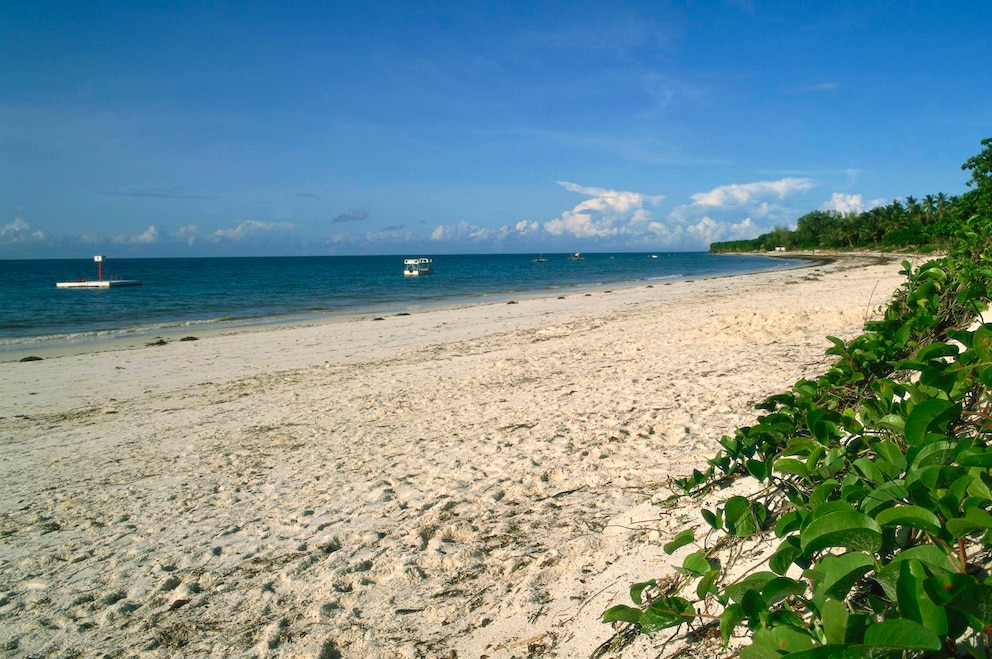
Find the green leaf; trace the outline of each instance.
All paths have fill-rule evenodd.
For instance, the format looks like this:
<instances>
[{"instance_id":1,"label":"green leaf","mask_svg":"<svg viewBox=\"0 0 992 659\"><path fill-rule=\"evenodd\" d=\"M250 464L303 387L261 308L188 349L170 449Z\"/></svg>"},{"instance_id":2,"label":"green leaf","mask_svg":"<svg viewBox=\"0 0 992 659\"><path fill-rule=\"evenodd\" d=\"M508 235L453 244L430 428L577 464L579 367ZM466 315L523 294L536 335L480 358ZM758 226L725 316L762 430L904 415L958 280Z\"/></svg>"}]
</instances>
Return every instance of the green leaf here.
<instances>
[{"instance_id":1,"label":"green leaf","mask_svg":"<svg viewBox=\"0 0 992 659\"><path fill-rule=\"evenodd\" d=\"M922 362L949 356L956 356L959 352L959 348L952 344L936 342L920 349L917 353L916 360Z\"/></svg>"},{"instance_id":2,"label":"green leaf","mask_svg":"<svg viewBox=\"0 0 992 659\"><path fill-rule=\"evenodd\" d=\"M735 437L725 436L724 436L718 441L727 451L729 455L736 457L740 449L740 440Z\"/></svg>"},{"instance_id":3,"label":"green leaf","mask_svg":"<svg viewBox=\"0 0 992 659\"><path fill-rule=\"evenodd\" d=\"M648 581L632 584L630 588L630 598L634 603L639 605L643 603L643 591L648 588L656 586L656 581L652 579Z\"/></svg>"},{"instance_id":4,"label":"green leaf","mask_svg":"<svg viewBox=\"0 0 992 659\"><path fill-rule=\"evenodd\" d=\"M928 433L945 425L947 421L960 415L960 406L947 400L937 399L929 399L916 404L906 420L905 432L907 443L911 446L919 446L923 444Z\"/></svg>"},{"instance_id":5,"label":"green leaf","mask_svg":"<svg viewBox=\"0 0 992 659\"><path fill-rule=\"evenodd\" d=\"M982 471L973 469L971 470L973 478L967 488L967 492L970 496L990 502L992 502L992 489L989 484L979 478Z\"/></svg>"},{"instance_id":6,"label":"green leaf","mask_svg":"<svg viewBox=\"0 0 992 659\"><path fill-rule=\"evenodd\" d=\"M780 651L785 651L787 655L805 650L811 649L814 645L814 640L808 632L802 631L786 626L777 626L769 629L758 629L754 635L754 647L759 648L763 647L776 649ZM741 658L745 659L749 656L742 649Z\"/></svg>"},{"instance_id":7,"label":"green leaf","mask_svg":"<svg viewBox=\"0 0 992 659\"><path fill-rule=\"evenodd\" d=\"M649 634L659 630L680 625L695 618L696 613L690 602L682 598L676 597L662 597L655 601L641 614L640 623L642 633Z\"/></svg>"},{"instance_id":8,"label":"green leaf","mask_svg":"<svg viewBox=\"0 0 992 659\"><path fill-rule=\"evenodd\" d=\"M875 575L875 579L882 587L887 597L892 600L897 599L897 583L900 575L901 563L908 560L918 561L926 566L931 573L945 574L951 572L953 568L946 553L935 545L928 544L906 549L898 554Z\"/></svg>"},{"instance_id":9,"label":"green leaf","mask_svg":"<svg viewBox=\"0 0 992 659\"><path fill-rule=\"evenodd\" d=\"M705 599L708 594L717 592L714 585L720 574L720 569L711 569L704 575L697 585L696 592L697 596L700 600Z\"/></svg>"},{"instance_id":10,"label":"green leaf","mask_svg":"<svg viewBox=\"0 0 992 659\"><path fill-rule=\"evenodd\" d=\"M893 659L892 650L884 648L874 648L862 645L832 645L818 646L805 651L789 654L789 659Z\"/></svg>"},{"instance_id":11,"label":"green leaf","mask_svg":"<svg viewBox=\"0 0 992 659\"><path fill-rule=\"evenodd\" d=\"M725 608L720 618L720 630L724 643L728 642L738 624L746 618L743 608L740 604L733 604Z\"/></svg>"},{"instance_id":12,"label":"green leaf","mask_svg":"<svg viewBox=\"0 0 992 659\"><path fill-rule=\"evenodd\" d=\"M946 527L953 537L960 538L965 536L975 531L992 529L992 515L985 511L979 508L970 508L965 514L964 518L956 518L947 520Z\"/></svg>"},{"instance_id":13,"label":"green leaf","mask_svg":"<svg viewBox=\"0 0 992 659\"><path fill-rule=\"evenodd\" d=\"M742 648L739 655L740 659L780 659L783 655L769 641L761 644L753 643L752 645Z\"/></svg>"},{"instance_id":14,"label":"green leaf","mask_svg":"<svg viewBox=\"0 0 992 659\"><path fill-rule=\"evenodd\" d=\"M944 607L936 605L925 592L924 581L928 577L925 567L921 562L914 560L908 560L899 562L900 573L897 584L897 598L899 610L903 618L915 621L923 625L941 637L946 636L948 632L948 624L947 615Z\"/></svg>"},{"instance_id":15,"label":"green leaf","mask_svg":"<svg viewBox=\"0 0 992 659\"><path fill-rule=\"evenodd\" d=\"M776 536L781 537L786 534L799 528L802 522L802 518L798 511L792 510L782 515L776 523L775 528L775 532Z\"/></svg>"},{"instance_id":16,"label":"green leaf","mask_svg":"<svg viewBox=\"0 0 992 659\"><path fill-rule=\"evenodd\" d=\"M807 415L807 426L809 430L818 441L824 444L828 444L839 436L838 428L835 422L828 418L832 414L826 410L820 409L813 409Z\"/></svg>"},{"instance_id":17,"label":"green leaf","mask_svg":"<svg viewBox=\"0 0 992 659\"><path fill-rule=\"evenodd\" d=\"M828 451L821 463L819 467L815 472L818 477L825 478L836 474L846 467L845 453L845 448L837 447Z\"/></svg>"},{"instance_id":18,"label":"green leaf","mask_svg":"<svg viewBox=\"0 0 992 659\"><path fill-rule=\"evenodd\" d=\"M924 585L926 592L937 604L960 611L978 622L981 627L992 626L992 586L978 583L976 579L969 575L953 573L948 573L926 579Z\"/></svg>"},{"instance_id":19,"label":"green leaf","mask_svg":"<svg viewBox=\"0 0 992 659\"><path fill-rule=\"evenodd\" d=\"M751 459L746 461L745 466L750 475L759 481L764 481L768 475L768 470L767 465L763 461Z\"/></svg>"},{"instance_id":20,"label":"green leaf","mask_svg":"<svg viewBox=\"0 0 992 659\"><path fill-rule=\"evenodd\" d=\"M803 552L799 545L799 539L791 536L781 543L779 547L774 554L770 557L768 562L769 566L776 574L785 575L796 560L801 557Z\"/></svg>"},{"instance_id":21,"label":"green leaf","mask_svg":"<svg viewBox=\"0 0 992 659\"><path fill-rule=\"evenodd\" d=\"M978 354L980 360L987 363L992 361L992 327L988 324L983 324L976 329L973 336L971 346L974 351Z\"/></svg>"},{"instance_id":22,"label":"green leaf","mask_svg":"<svg viewBox=\"0 0 992 659\"><path fill-rule=\"evenodd\" d=\"M839 482L832 478L824 479L820 485L816 487L810 496L808 501L810 509L815 509L828 500L830 496L839 486Z\"/></svg>"},{"instance_id":23,"label":"green leaf","mask_svg":"<svg viewBox=\"0 0 992 659\"><path fill-rule=\"evenodd\" d=\"M779 577L774 572L762 571L750 575L739 582L735 584L728 585L724 590L725 595L735 602L741 602L744 594L751 589L759 592L773 579Z\"/></svg>"},{"instance_id":24,"label":"green leaf","mask_svg":"<svg viewBox=\"0 0 992 659\"><path fill-rule=\"evenodd\" d=\"M847 626L849 614L845 606L840 600L834 599L827 599L820 607L820 615L825 637L828 643L835 644L843 644L846 640Z\"/></svg>"},{"instance_id":25,"label":"green leaf","mask_svg":"<svg viewBox=\"0 0 992 659\"><path fill-rule=\"evenodd\" d=\"M694 532L691 528L680 532L669 542L663 546L663 551L668 555L670 555L680 548L695 541Z\"/></svg>"},{"instance_id":26,"label":"green leaf","mask_svg":"<svg viewBox=\"0 0 992 659\"><path fill-rule=\"evenodd\" d=\"M734 535L740 537L746 537L758 531L758 521L751 501L742 496L734 496L727 500L724 512L727 530Z\"/></svg>"},{"instance_id":27,"label":"green leaf","mask_svg":"<svg viewBox=\"0 0 992 659\"><path fill-rule=\"evenodd\" d=\"M700 513L704 520L713 528L719 530L722 526L722 517L719 513L715 513L705 508L701 509Z\"/></svg>"},{"instance_id":28,"label":"green leaf","mask_svg":"<svg viewBox=\"0 0 992 659\"><path fill-rule=\"evenodd\" d=\"M833 500L821 504L815 507L808 519L810 521L835 512L851 511L856 509L848 502L841 500Z\"/></svg>"},{"instance_id":29,"label":"green leaf","mask_svg":"<svg viewBox=\"0 0 992 659\"><path fill-rule=\"evenodd\" d=\"M844 547L855 550L875 552L882 547L882 535L880 526L873 519L856 510L834 512L813 520L802 534L801 542L804 554L808 556L815 552L831 547Z\"/></svg>"},{"instance_id":30,"label":"green leaf","mask_svg":"<svg viewBox=\"0 0 992 659\"><path fill-rule=\"evenodd\" d=\"M942 648L941 640L934 632L927 629L917 622L905 619L891 619L870 625L865 631L864 640L864 645L913 650L929 650L936 651Z\"/></svg>"},{"instance_id":31,"label":"green leaf","mask_svg":"<svg viewBox=\"0 0 992 659\"><path fill-rule=\"evenodd\" d=\"M905 457L902 461L902 465L892 463L883 459L879 458L874 461L875 467L883 474L887 481L897 479L901 477L905 469Z\"/></svg>"},{"instance_id":32,"label":"green leaf","mask_svg":"<svg viewBox=\"0 0 992 659\"><path fill-rule=\"evenodd\" d=\"M711 566L706 558L704 553L698 551L686 555L682 565L682 570L687 574L692 574L700 576L711 570Z\"/></svg>"},{"instance_id":33,"label":"green leaf","mask_svg":"<svg viewBox=\"0 0 992 659\"><path fill-rule=\"evenodd\" d=\"M876 442L873 446L876 453L880 458L902 470L906 469L907 463L903 451L894 443L888 440ZM904 429L904 424L899 427L900 432Z\"/></svg>"},{"instance_id":34,"label":"green leaf","mask_svg":"<svg viewBox=\"0 0 992 659\"><path fill-rule=\"evenodd\" d=\"M809 472L804 462L793 458L783 458L774 462L773 469L777 472L798 476L805 479L809 479Z\"/></svg>"},{"instance_id":35,"label":"green leaf","mask_svg":"<svg viewBox=\"0 0 992 659\"><path fill-rule=\"evenodd\" d=\"M759 591L751 589L744 592L740 602L746 615L753 620L758 619L767 612L768 608L767 604Z\"/></svg>"},{"instance_id":36,"label":"green leaf","mask_svg":"<svg viewBox=\"0 0 992 659\"><path fill-rule=\"evenodd\" d=\"M890 414L883 415L877 422L877 425L883 429L903 433L905 429L905 418L898 414Z\"/></svg>"},{"instance_id":37,"label":"green leaf","mask_svg":"<svg viewBox=\"0 0 992 659\"><path fill-rule=\"evenodd\" d=\"M941 440L933 441L935 436L931 435L931 441L912 449L908 455L912 455L912 470L921 470L926 467L936 465L948 465L953 462L956 445L954 442L947 440Z\"/></svg>"},{"instance_id":38,"label":"green leaf","mask_svg":"<svg viewBox=\"0 0 992 659\"><path fill-rule=\"evenodd\" d=\"M968 450L960 455L957 462L963 467L969 467L992 468L992 451L985 449Z\"/></svg>"},{"instance_id":39,"label":"green leaf","mask_svg":"<svg viewBox=\"0 0 992 659\"><path fill-rule=\"evenodd\" d=\"M900 347L905 347L906 344L910 337L911 329L911 325L908 323L904 323L895 333L895 337L896 344Z\"/></svg>"},{"instance_id":40,"label":"green leaf","mask_svg":"<svg viewBox=\"0 0 992 659\"><path fill-rule=\"evenodd\" d=\"M828 599L844 600L854 585L866 574L875 568L875 563L872 555L859 551L837 555L826 555L803 574L813 580L814 601L819 607Z\"/></svg>"},{"instance_id":41,"label":"green leaf","mask_svg":"<svg viewBox=\"0 0 992 659\"><path fill-rule=\"evenodd\" d=\"M872 490L865 498L861 506L861 510L869 515L876 514L876 511L889 507L895 502L900 502L905 499L908 498L909 494L904 484L900 481L889 481Z\"/></svg>"},{"instance_id":42,"label":"green leaf","mask_svg":"<svg viewBox=\"0 0 992 659\"><path fill-rule=\"evenodd\" d=\"M877 484L880 484L888 480L872 461L865 458L858 458L852 463L855 469L867 479Z\"/></svg>"},{"instance_id":43,"label":"green leaf","mask_svg":"<svg viewBox=\"0 0 992 659\"><path fill-rule=\"evenodd\" d=\"M841 487L841 500L850 503L859 503L865 499L874 488L869 486L861 477L854 473L848 473L843 480Z\"/></svg>"},{"instance_id":44,"label":"green leaf","mask_svg":"<svg viewBox=\"0 0 992 659\"><path fill-rule=\"evenodd\" d=\"M642 610L623 605L618 605L608 609L603 613L602 622L606 623L617 622L625 622L639 624Z\"/></svg>"},{"instance_id":45,"label":"green leaf","mask_svg":"<svg viewBox=\"0 0 992 659\"><path fill-rule=\"evenodd\" d=\"M770 580L761 591L762 596L769 607L773 606L779 602L792 596L803 596L806 592L806 585L785 576Z\"/></svg>"},{"instance_id":46,"label":"green leaf","mask_svg":"<svg viewBox=\"0 0 992 659\"><path fill-rule=\"evenodd\" d=\"M940 521L934 513L923 507L912 505L905 505L892 507L880 512L875 519L881 527L902 525L919 529L935 535L939 534L941 529Z\"/></svg>"}]
</instances>

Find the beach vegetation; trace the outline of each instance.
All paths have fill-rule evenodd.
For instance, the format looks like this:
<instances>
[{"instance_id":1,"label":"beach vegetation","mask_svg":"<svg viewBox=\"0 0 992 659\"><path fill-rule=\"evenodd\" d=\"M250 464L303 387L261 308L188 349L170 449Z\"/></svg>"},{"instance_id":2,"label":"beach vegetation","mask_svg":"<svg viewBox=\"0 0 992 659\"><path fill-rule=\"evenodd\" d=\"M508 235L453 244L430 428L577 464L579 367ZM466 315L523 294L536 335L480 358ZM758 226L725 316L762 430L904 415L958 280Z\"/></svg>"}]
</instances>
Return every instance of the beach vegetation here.
<instances>
[{"instance_id":1,"label":"beach vegetation","mask_svg":"<svg viewBox=\"0 0 992 659\"><path fill-rule=\"evenodd\" d=\"M741 658L988 657L992 652L992 326L988 305L992 292L992 141L987 139L982 153L965 163L973 189L965 195L971 215L960 218L946 256L917 266L902 261L904 282L877 319L866 323L862 334L847 342L830 337L832 364L819 378L799 380L790 390L763 399L756 422L720 439L721 450L701 469L671 482L678 498L709 496L730 482L748 478L754 486L701 511L702 525L679 532L660 547L666 554L685 554L670 577L637 583L630 587L630 602L605 610L602 620L617 626L617 639L669 629L711 626ZM742 562L741 546L760 540L771 544L772 550ZM829 223L832 214L818 212L809 225Z\"/></svg>"},{"instance_id":2,"label":"beach vegetation","mask_svg":"<svg viewBox=\"0 0 992 659\"><path fill-rule=\"evenodd\" d=\"M795 228L778 227L753 239L738 240L712 243L709 250L714 253L812 250L912 251L921 253L944 252L958 240L958 230L961 224L992 203L991 194L977 186L963 195L929 194L919 200L912 196L864 211L814 210L797 218ZM992 170L992 160L982 154L966 161L964 167L973 170L973 180L986 182Z\"/></svg>"}]
</instances>

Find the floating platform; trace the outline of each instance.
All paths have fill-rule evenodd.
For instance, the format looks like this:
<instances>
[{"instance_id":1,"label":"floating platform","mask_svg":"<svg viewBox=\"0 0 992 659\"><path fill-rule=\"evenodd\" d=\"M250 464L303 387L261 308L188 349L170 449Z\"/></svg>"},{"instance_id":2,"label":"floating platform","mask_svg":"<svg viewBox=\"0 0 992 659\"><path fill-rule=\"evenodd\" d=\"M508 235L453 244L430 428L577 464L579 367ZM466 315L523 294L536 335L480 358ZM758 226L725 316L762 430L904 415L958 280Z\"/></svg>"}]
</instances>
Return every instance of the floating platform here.
<instances>
[{"instance_id":1,"label":"floating platform","mask_svg":"<svg viewBox=\"0 0 992 659\"><path fill-rule=\"evenodd\" d=\"M138 286L142 283L140 280L125 280L87 280L81 281L59 282L55 283L57 288L110 288L115 287Z\"/></svg>"},{"instance_id":2,"label":"floating platform","mask_svg":"<svg viewBox=\"0 0 992 659\"><path fill-rule=\"evenodd\" d=\"M98 280L88 280L81 278L74 281L66 282L57 282L55 287L68 289L83 288L105 288L120 287L137 286L141 285L141 281L117 278L112 277L105 280L103 277L103 265L104 257L101 255L95 255L93 261L97 263L98 271Z\"/></svg>"}]
</instances>

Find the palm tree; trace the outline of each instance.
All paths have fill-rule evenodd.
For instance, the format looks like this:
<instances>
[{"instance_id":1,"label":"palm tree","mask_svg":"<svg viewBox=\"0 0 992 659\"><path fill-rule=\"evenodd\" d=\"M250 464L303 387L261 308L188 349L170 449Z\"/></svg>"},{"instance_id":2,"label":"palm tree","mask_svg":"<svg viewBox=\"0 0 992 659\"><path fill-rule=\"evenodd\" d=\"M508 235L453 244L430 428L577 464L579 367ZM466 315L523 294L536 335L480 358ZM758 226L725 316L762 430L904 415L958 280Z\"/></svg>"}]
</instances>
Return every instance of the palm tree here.
<instances>
[{"instance_id":1,"label":"palm tree","mask_svg":"<svg viewBox=\"0 0 992 659\"><path fill-rule=\"evenodd\" d=\"M919 225L921 222L921 213L919 204L917 199L912 196L908 196L906 199L906 212L910 221L913 225Z\"/></svg>"},{"instance_id":2,"label":"palm tree","mask_svg":"<svg viewBox=\"0 0 992 659\"><path fill-rule=\"evenodd\" d=\"M937 219L942 219L948 211L951 201L945 193L939 192L936 197L936 215Z\"/></svg>"},{"instance_id":3,"label":"palm tree","mask_svg":"<svg viewBox=\"0 0 992 659\"><path fill-rule=\"evenodd\" d=\"M928 194L923 198L923 208L924 212L923 219L925 225L931 225L936 219L936 211L935 196Z\"/></svg>"}]
</instances>

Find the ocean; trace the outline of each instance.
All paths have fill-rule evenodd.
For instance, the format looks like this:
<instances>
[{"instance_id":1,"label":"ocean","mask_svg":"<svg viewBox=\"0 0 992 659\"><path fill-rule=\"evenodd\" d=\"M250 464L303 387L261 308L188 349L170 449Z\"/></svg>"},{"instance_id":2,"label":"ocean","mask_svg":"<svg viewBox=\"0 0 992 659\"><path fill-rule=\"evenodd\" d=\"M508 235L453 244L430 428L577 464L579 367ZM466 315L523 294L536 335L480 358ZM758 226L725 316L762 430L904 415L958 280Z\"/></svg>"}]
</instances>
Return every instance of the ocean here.
<instances>
[{"instance_id":1,"label":"ocean","mask_svg":"<svg viewBox=\"0 0 992 659\"><path fill-rule=\"evenodd\" d=\"M546 254L547 263L533 263L536 254L496 255L446 255L433 257L434 274L420 277L403 276L403 256L366 256L114 259L104 261L104 278L141 279L142 286L105 289L56 289L55 282L98 278L93 259L55 260L0 260L0 352L146 335L169 329L304 321L320 315L411 312L435 306L507 299L515 295L571 291L595 286L682 280L796 267L801 261L749 255L718 255L706 253L589 253L580 261L569 260L565 254Z\"/></svg>"}]
</instances>

